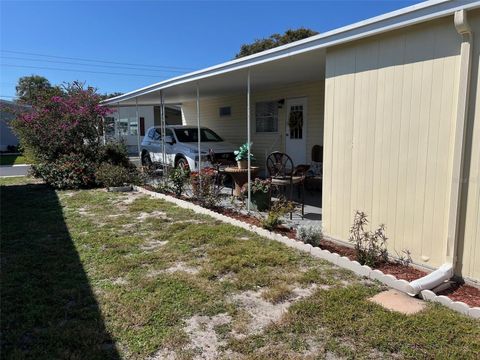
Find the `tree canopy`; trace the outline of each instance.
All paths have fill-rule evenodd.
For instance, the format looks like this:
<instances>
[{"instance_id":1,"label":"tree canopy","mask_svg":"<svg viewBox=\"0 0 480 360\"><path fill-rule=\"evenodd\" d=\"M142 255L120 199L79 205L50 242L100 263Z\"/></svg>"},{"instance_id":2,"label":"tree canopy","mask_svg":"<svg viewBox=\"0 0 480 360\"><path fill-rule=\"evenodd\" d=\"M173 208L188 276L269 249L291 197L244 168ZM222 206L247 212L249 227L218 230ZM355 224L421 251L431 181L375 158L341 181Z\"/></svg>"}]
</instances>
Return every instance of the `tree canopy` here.
<instances>
[{"instance_id":1,"label":"tree canopy","mask_svg":"<svg viewBox=\"0 0 480 360\"><path fill-rule=\"evenodd\" d=\"M37 104L38 102L47 97L51 97L56 95L60 95L62 92L61 88L57 86L52 86L48 79L42 76L36 75L32 75L30 76L26 76L19 78L18 82L16 86L16 94L19 103L33 105Z\"/></svg>"},{"instance_id":2,"label":"tree canopy","mask_svg":"<svg viewBox=\"0 0 480 360\"><path fill-rule=\"evenodd\" d=\"M283 45L296 41L318 34L316 31L301 27L303 28L293 29L286 30L284 34L280 34L276 33L267 38L260 39L256 39L253 43L249 44L243 44L240 49L240 52L236 54L235 58L239 58L257 53L266 50L271 49Z\"/></svg>"}]
</instances>

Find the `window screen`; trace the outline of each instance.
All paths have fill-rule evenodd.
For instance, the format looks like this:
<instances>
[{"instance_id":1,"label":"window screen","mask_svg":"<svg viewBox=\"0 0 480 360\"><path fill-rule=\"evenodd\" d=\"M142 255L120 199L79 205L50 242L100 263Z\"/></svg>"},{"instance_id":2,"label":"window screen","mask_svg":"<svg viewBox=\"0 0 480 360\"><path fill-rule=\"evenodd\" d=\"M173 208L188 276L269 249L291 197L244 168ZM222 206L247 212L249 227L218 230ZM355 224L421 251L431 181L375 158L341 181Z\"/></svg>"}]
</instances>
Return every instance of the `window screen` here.
<instances>
[{"instance_id":1,"label":"window screen","mask_svg":"<svg viewBox=\"0 0 480 360\"><path fill-rule=\"evenodd\" d=\"M256 123L256 132L278 132L278 108L277 103L273 101L267 102L260 102L256 103L256 111L255 115Z\"/></svg>"}]
</instances>

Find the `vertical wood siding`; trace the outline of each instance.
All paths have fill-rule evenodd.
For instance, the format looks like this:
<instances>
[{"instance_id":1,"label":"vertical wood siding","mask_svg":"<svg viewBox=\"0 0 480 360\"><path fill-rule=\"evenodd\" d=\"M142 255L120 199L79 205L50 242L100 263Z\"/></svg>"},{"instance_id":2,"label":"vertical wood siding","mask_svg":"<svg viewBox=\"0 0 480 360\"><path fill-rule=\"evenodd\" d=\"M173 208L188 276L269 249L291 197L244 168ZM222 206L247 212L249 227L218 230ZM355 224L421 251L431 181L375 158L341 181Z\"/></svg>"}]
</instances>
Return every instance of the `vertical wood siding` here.
<instances>
[{"instance_id":1,"label":"vertical wood siding","mask_svg":"<svg viewBox=\"0 0 480 360\"><path fill-rule=\"evenodd\" d=\"M286 104L279 111L278 133L255 133L255 103L263 101L276 101L289 98L306 97L308 104L308 118L307 147L306 152L309 163L311 159L311 149L315 144L323 145L323 120L324 82L317 82L292 84L259 92L253 88L251 98L252 144L252 151L256 159L255 166L264 167L265 154L275 151L284 151L285 139ZM234 95L200 99L200 117L201 125L212 129L229 142L237 146L246 142L246 93ZM196 126L196 102L187 102L182 104L182 109L184 116L184 124ZM231 116L219 117L219 108L225 106L231 106Z\"/></svg>"},{"instance_id":2,"label":"vertical wood siding","mask_svg":"<svg viewBox=\"0 0 480 360\"><path fill-rule=\"evenodd\" d=\"M347 240L355 209L365 211L369 216L372 227L382 223L386 224L390 252L394 254L409 248L415 261L430 266L438 266L444 261L449 195L451 178L453 138L458 83L460 38L453 25L453 16L327 50L326 68L325 129L323 224L326 233L337 239Z\"/></svg>"}]
</instances>

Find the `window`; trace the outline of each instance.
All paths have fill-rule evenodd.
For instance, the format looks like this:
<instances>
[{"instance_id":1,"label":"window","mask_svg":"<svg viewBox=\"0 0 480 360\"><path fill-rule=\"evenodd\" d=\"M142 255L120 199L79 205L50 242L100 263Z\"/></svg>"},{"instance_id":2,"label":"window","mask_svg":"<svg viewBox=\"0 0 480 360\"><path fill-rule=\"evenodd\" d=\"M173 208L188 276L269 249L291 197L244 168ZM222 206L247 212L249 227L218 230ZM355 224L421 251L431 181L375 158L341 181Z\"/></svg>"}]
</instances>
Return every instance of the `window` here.
<instances>
[{"instance_id":1,"label":"window","mask_svg":"<svg viewBox=\"0 0 480 360\"><path fill-rule=\"evenodd\" d=\"M113 117L105 117L104 119L105 135L108 137L113 137L115 134L115 118Z\"/></svg>"},{"instance_id":2,"label":"window","mask_svg":"<svg viewBox=\"0 0 480 360\"><path fill-rule=\"evenodd\" d=\"M256 103L256 111L255 115L256 125L256 132L278 132L278 109L277 102L273 101L267 102L260 102Z\"/></svg>"},{"instance_id":3,"label":"window","mask_svg":"<svg viewBox=\"0 0 480 360\"><path fill-rule=\"evenodd\" d=\"M128 118L119 119L117 123L117 127L118 135L122 136L123 135L128 135Z\"/></svg>"},{"instance_id":4,"label":"window","mask_svg":"<svg viewBox=\"0 0 480 360\"><path fill-rule=\"evenodd\" d=\"M152 139L154 138L155 131L156 130L152 128L152 129L149 130L148 135L149 138Z\"/></svg>"},{"instance_id":5,"label":"window","mask_svg":"<svg viewBox=\"0 0 480 360\"><path fill-rule=\"evenodd\" d=\"M192 142L198 142L198 128L182 128L180 129L174 129L179 142L187 143ZM221 142L224 140L210 129L202 128L200 132L201 134L201 142Z\"/></svg>"},{"instance_id":6,"label":"window","mask_svg":"<svg viewBox=\"0 0 480 360\"><path fill-rule=\"evenodd\" d=\"M219 110L219 116L222 117L231 116L231 107L229 106L225 106L227 107L220 107Z\"/></svg>"},{"instance_id":7,"label":"window","mask_svg":"<svg viewBox=\"0 0 480 360\"><path fill-rule=\"evenodd\" d=\"M135 137L138 133L138 126L136 118L135 120L130 119L129 130L129 134L131 135L135 135Z\"/></svg>"}]
</instances>

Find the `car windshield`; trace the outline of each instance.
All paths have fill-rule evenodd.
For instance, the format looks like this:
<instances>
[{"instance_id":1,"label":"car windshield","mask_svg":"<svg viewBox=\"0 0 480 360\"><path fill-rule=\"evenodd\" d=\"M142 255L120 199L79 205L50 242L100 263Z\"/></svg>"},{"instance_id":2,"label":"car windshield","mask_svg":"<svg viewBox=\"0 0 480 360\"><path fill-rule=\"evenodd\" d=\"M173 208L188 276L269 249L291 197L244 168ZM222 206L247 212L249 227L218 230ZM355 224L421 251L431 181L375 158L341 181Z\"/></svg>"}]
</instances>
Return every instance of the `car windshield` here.
<instances>
[{"instance_id":1,"label":"car windshield","mask_svg":"<svg viewBox=\"0 0 480 360\"><path fill-rule=\"evenodd\" d=\"M198 129L194 128L180 128L174 130L179 141L180 142L188 143L191 142L198 142ZM201 134L201 142L221 142L224 140L214 132L212 130L204 128L200 130Z\"/></svg>"}]
</instances>

